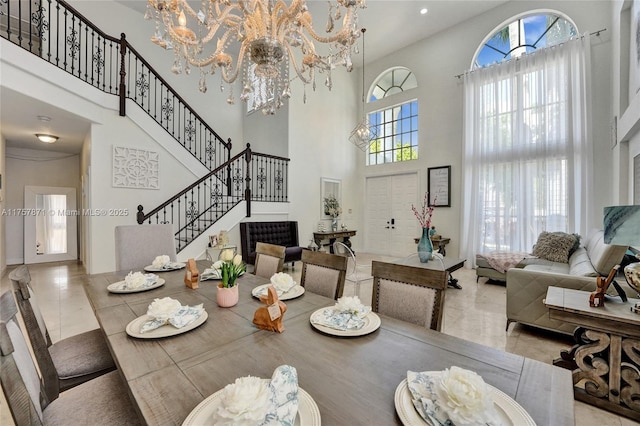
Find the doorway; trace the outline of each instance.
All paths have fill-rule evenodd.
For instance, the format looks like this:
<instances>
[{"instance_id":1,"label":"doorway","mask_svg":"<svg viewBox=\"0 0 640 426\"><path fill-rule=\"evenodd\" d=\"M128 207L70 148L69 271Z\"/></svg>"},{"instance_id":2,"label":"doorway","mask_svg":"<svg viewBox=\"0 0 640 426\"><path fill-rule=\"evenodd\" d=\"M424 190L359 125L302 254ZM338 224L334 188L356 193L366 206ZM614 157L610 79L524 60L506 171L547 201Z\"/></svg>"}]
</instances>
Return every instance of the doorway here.
<instances>
[{"instance_id":1,"label":"doorway","mask_svg":"<svg viewBox=\"0 0 640 426\"><path fill-rule=\"evenodd\" d=\"M416 248L414 238L418 237L417 224L411 209L411 205L416 203L418 191L418 179L417 172L397 175L370 177L366 179L365 224L366 236L365 242L367 251L373 253L401 257L415 252Z\"/></svg>"},{"instance_id":2,"label":"doorway","mask_svg":"<svg viewBox=\"0 0 640 426\"><path fill-rule=\"evenodd\" d=\"M24 222L24 260L25 264L39 263L77 259L77 246L78 242L77 233L78 212L76 208L76 188L66 187L51 187L25 186L24 205L25 209Z\"/></svg>"}]
</instances>

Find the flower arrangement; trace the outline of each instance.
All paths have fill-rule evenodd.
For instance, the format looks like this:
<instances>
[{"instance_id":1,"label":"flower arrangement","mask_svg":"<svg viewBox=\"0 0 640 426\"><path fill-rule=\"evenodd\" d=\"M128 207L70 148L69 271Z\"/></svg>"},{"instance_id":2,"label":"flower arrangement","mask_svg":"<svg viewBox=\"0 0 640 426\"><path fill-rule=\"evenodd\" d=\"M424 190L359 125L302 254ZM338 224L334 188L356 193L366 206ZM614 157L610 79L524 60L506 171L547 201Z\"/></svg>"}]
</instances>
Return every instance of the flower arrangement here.
<instances>
[{"instance_id":1,"label":"flower arrangement","mask_svg":"<svg viewBox=\"0 0 640 426\"><path fill-rule=\"evenodd\" d=\"M434 207L432 206L428 206L428 191L424 197L422 205L421 212L418 212L417 208L412 204L412 209L418 221L423 229L427 229L431 227L431 221L433 213ZM435 198L434 203L435 205Z\"/></svg>"},{"instance_id":2,"label":"flower arrangement","mask_svg":"<svg viewBox=\"0 0 640 426\"><path fill-rule=\"evenodd\" d=\"M335 219L341 215L342 209L337 199L332 195L324 198L324 210L326 214Z\"/></svg>"},{"instance_id":3,"label":"flower arrangement","mask_svg":"<svg viewBox=\"0 0 640 426\"><path fill-rule=\"evenodd\" d=\"M222 279L221 286L225 288L235 287L237 278L246 271L246 266L242 261L242 257L239 253L234 255L233 249L225 249L220 254L220 259L213 264L213 268L220 270Z\"/></svg>"},{"instance_id":4,"label":"flower arrangement","mask_svg":"<svg viewBox=\"0 0 640 426\"><path fill-rule=\"evenodd\" d=\"M235 379L234 383L227 385L222 392L221 397L221 403L214 415L215 424L226 425L257 425L262 424L266 413L271 409L271 403L270 399L272 394L269 387L269 381L258 377L248 376Z\"/></svg>"}]
</instances>

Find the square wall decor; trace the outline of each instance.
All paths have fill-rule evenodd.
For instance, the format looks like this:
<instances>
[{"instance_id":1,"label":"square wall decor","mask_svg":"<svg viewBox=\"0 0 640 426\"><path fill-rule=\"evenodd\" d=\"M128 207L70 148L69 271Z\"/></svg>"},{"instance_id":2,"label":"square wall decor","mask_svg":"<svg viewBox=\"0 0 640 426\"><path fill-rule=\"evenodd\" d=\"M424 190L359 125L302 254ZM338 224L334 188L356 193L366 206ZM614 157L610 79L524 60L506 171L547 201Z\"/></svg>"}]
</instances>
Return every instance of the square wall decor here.
<instances>
[{"instance_id":1,"label":"square wall decor","mask_svg":"<svg viewBox=\"0 0 640 426\"><path fill-rule=\"evenodd\" d=\"M112 187L148 189L159 189L159 156L157 152L125 147L113 146L113 158Z\"/></svg>"}]
</instances>

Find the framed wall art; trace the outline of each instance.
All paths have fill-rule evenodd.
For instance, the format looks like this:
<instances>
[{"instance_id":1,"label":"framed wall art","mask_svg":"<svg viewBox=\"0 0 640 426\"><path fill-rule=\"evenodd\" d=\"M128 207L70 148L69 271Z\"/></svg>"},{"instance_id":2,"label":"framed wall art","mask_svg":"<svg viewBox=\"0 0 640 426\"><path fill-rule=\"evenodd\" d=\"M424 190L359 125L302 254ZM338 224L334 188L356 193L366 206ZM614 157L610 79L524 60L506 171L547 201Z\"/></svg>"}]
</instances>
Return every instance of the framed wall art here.
<instances>
[{"instance_id":1,"label":"framed wall art","mask_svg":"<svg viewBox=\"0 0 640 426\"><path fill-rule=\"evenodd\" d=\"M451 201L450 195L451 189L451 166L443 166L437 167L428 168L428 188L429 198L428 205L435 207L451 207Z\"/></svg>"},{"instance_id":2,"label":"framed wall art","mask_svg":"<svg viewBox=\"0 0 640 426\"><path fill-rule=\"evenodd\" d=\"M320 202L321 208L321 218L326 219L330 219L330 217L325 210L325 199L329 197L334 197L337 201L340 206L341 204L341 180L337 179L327 178L323 177L321 180L321 198Z\"/></svg>"}]
</instances>

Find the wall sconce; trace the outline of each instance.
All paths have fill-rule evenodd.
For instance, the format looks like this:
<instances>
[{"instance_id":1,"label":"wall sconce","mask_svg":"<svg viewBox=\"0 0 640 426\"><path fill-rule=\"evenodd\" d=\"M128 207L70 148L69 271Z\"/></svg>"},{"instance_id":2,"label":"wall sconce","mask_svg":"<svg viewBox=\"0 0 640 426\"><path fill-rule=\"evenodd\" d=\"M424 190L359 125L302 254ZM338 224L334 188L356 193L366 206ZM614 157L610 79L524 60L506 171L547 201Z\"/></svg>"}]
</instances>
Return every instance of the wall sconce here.
<instances>
[{"instance_id":1,"label":"wall sconce","mask_svg":"<svg viewBox=\"0 0 640 426\"><path fill-rule=\"evenodd\" d=\"M59 137L53 135L45 134L36 134L37 138L42 142L47 143L52 143L56 142L59 138Z\"/></svg>"}]
</instances>

